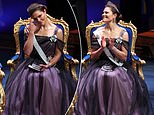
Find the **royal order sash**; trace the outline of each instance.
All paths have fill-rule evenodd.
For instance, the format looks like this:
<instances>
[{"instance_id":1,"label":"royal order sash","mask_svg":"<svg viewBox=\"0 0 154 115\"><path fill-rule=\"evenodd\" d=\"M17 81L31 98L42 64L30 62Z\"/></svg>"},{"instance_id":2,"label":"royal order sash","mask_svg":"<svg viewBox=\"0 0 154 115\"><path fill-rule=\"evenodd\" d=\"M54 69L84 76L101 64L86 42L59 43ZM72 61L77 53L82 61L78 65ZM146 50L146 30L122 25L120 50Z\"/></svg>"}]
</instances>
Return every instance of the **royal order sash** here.
<instances>
[{"instance_id":1,"label":"royal order sash","mask_svg":"<svg viewBox=\"0 0 154 115\"><path fill-rule=\"evenodd\" d=\"M46 64L48 64L51 58L52 57L47 57L42 49L38 43L35 37L35 35L33 39L33 44L36 50L41 58L45 63ZM33 65L28 65L28 67L30 67L32 69L39 71L41 70L41 67L38 65L34 63L31 64ZM57 38L56 34L55 36L54 34L50 39L51 42L56 42Z\"/></svg>"},{"instance_id":2,"label":"royal order sash","mask_svg":"<svg viewBox=\"0 0 154 115\"><path fill-rule=\"evenodd\" d=\"M118 66L123 66L123 62L117 61L113 56L108 48L109 47L106 47L103 49L105 53L110 60L111 61ZM96 37L99 44L101 47L102 38L101 31L102 33L101 29L98 29L93 32L95 36Z\"/></svg>"}]
</instances>

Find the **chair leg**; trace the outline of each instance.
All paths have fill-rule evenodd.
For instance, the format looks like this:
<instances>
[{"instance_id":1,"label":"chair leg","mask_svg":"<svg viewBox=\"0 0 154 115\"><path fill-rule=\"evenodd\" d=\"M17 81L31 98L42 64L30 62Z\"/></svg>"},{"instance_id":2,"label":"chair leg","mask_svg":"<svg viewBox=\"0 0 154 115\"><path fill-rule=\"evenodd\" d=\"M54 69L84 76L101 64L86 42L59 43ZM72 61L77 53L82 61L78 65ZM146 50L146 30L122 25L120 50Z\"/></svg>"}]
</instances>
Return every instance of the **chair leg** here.
<instances>
[{"instance_id":1,"label":"chair leg","mask_svg":"<svg viewBox=\"0 0 154 115\"><path fill-rule=\"evenodd\" d=\"M143 69L142 65L139 64L138 67L138 72L140 77L144 80Z\"/></svg>"},{"instance_id":2,"label":"chair leg","mask_svg":"<svg viewBox=\"0 0 154 115\"><path fill-rule=\"evenodd\" d=\"M73 98L71 103L66 113L64 114L67 115L72 115L74 111L74 108L78 98L77 93L77 89L76 91Z\"/></svg>"},{"instance_id":3,"label":"chair leg","mask_svg":"<svg viewBox=\"0 0 154 115\"><path fill-rule=\"evenodd\" d=\"M6 101L5 93L2 85L2 80L5 75L3 71L0 69L0 115L2 115L2 113L5 107Z\"/></svg>"},{"instance_id":4,"label":"chair leg","mask_svg":"<svg viewBox=\"0 0 154 115\"><path fill-rule=\"evenodd\" d=\"M71 72L72 76L75 81L78 81L78 78L76 73L76 69L75 65L72 65Z\"/></svg>"}]
</instances>

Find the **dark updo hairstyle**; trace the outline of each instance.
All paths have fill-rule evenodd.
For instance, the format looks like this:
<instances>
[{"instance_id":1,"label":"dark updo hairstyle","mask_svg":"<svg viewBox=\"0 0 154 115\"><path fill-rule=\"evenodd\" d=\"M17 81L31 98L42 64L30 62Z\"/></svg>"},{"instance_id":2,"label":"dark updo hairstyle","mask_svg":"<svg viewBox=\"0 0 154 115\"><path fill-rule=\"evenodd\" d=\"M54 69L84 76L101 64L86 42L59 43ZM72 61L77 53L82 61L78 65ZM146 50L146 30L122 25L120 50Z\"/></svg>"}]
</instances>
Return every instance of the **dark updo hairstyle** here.
<instances>
[{"instance_id":1,"label":"dark updo hairstyle","mask_svg":"<svg viewBox=\"0 0 154 115\"><path fill-rule=\"evenodd\" d=\"M116 22L120 22L118 21L122 19L122 16L119 11L116 5L109 1L108 1L106 5L104 6L107 7L111 8L111 12L112 10L113 14L117 14L116 21Z\"/></svg>"},{"instance_id":2,"label":"dark updo hairstyle","mask_svg":"<svg viewBox=\"0 0 154 115\"><path fill-rule=\"evenodd\" d=\"M27 11L31 17L33 13L38 10L43 11L44 11L45 8L47 11L47 7L45 5L37 3L33 3L27 8Z\"/></svg>"}]
</instances>

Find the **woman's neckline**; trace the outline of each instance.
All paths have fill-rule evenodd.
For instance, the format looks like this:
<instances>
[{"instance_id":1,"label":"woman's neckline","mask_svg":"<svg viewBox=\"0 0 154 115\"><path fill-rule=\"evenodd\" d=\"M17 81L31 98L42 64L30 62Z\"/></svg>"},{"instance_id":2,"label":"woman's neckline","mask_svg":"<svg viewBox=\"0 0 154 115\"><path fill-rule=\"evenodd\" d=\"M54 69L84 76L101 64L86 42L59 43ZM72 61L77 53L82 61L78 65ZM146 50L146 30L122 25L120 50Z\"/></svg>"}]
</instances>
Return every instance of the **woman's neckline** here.
<instances>
[{"instance_id":1,"label":"woman's neckline","mask_svg":"<svg viewBox=\"0 0 154 115\"><path fill-rule=\"evenodd\" d=\"M46 35L37 35L37 34L34 36L41 37L45 37L49 38L55 35L48 36Z\"/></svg>"}]
</instances>

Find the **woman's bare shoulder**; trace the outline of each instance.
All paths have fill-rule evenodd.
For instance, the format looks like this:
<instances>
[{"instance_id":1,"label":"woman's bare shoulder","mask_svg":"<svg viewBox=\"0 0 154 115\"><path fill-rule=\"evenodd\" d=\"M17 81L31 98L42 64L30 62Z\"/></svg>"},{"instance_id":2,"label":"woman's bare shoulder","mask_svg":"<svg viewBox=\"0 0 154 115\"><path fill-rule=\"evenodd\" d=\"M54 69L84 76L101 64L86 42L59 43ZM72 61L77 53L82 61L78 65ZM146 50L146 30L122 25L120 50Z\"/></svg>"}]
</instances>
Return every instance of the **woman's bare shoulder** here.
<instances>
[{"instance_id":1,"label":"woman's bare shoulder","mask_svg":"<svg viewBox=\"0 0 154 115\"><path fill-rule=\"evenodd\" d=\"M56 33L57 39L61 40L62 42L63 40L63 32L61 28L57 27L56 26L57 32Z\"/></svg>"},{"instance_id":2,"label":"woman's bare shoulder","mask_svg":"<svg viewBox=\"0 0 154 115\"><path fill-rule=\"evenodd\" d=\"M128 41L128 33L126 29L121 27L120 28L120 38L121 36L124 41Z\"/></svg>"}]
</instances>

